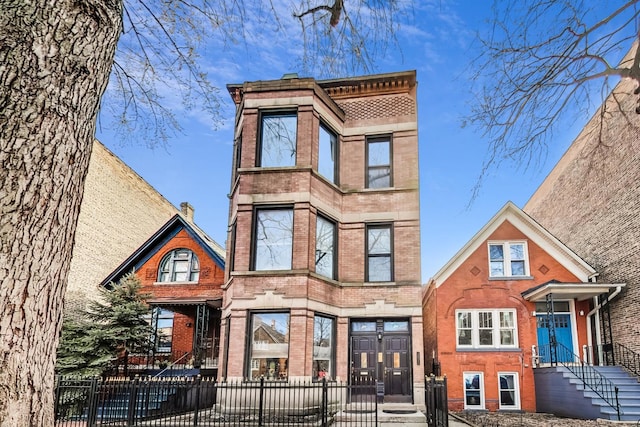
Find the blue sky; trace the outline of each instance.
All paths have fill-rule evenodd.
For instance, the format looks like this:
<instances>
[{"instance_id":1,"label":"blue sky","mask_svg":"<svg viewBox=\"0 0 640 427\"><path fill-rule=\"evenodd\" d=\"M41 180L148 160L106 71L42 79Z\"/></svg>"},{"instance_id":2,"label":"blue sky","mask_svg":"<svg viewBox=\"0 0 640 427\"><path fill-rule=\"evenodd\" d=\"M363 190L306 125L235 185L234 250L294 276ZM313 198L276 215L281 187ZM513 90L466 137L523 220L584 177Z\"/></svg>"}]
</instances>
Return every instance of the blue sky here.
<instances>
[{"instance_id":1,"label":"blue sky","mask_svg":"<svg viewBox=\"0 0 640 427\"><path fill-rule=\"evenodd\" d=\"M488 171L478 197L471 202L471 194L486 157L487 143L476 129L461 127L462 116L470 110L472 83L465 76L470 59L476 55L475 34L484 24L490 13L488 1L462 1L433 0L416 2L412 16L404 18L398 36L403 50L394 50L378 61L377 73L411 70L417 70L419 126L421 206L422 277L424 283L441 267L509 200L522 207L569 145L587 118L556 137L545 161L534 168L523 169L514 164L506 164ZM185 111L169 95L166 102L175 103L175 112L185 132L171 139L167 145L151 149L144 136L133 135L125 142L110 128L106 110L99 120L97 136L103 143L175 205L186 200L195 207L195 222L217 242L224 245L226 236L232 153L234 105L226 93L225 84L248 81L278 79L287 72L300 72L295 68L296 40L280 41L266 35L249 41L246 45L226 47L212 42L201 53L210 77L221 90L223 124L216 129L199 111Z\"/></svg>"}]
</instances>

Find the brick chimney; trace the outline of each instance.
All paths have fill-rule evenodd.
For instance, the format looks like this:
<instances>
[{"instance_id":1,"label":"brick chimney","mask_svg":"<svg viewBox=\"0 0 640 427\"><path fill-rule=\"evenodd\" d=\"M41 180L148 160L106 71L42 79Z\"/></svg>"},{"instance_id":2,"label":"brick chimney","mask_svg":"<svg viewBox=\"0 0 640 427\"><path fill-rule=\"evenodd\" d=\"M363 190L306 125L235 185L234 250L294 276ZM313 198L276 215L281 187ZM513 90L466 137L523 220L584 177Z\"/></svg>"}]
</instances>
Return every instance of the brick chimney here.
<instances>
[{"instance_id":1,"label":"brick chimney","mask_svg":"<svg viewBox=\"0 0 640 427\"><path fill-rule=\"evenodd\" d=\"M181 211L183 215L189 222L193 222L194 218L194 208L187 202L182 202L180 205Z\"/></svg>"}]
</instances>

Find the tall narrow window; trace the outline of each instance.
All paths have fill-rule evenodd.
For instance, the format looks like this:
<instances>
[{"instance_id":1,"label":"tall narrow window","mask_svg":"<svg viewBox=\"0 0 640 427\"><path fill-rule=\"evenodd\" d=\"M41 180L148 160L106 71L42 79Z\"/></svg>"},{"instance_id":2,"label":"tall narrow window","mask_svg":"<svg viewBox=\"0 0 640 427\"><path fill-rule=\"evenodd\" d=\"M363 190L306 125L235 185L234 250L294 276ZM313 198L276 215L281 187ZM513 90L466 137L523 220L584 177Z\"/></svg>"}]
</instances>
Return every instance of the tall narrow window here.
<instances>
[{"instance_id":1,"label":"tall narrow window","mask_svg":"<svg viewBox=\"0 0 640 427\"><path fill-rule=\"evenodd\" d=\"M367 276L366 280L370 282L378 282L393 281L393 270L392 266L393 262L392 249L392 232L391 225L386 224L384 225L371 225L367 226Z\"/></svg>"},{"instance_id":2,"label":"tall narrow window","mask_svg":"<svg viewBox=\"0 0 640 427\"><path fill-rule=\"evenodd\" d=\"M482 346L493 346L493 313L481 311L478 315L479 345Z\"/></svg>"},{"instance_id":3,"label":"tall narrow window","mask_svg":"<svg viewBox=\"0 0 640 427\"><path fill-rule=\"evenodd\" d=\"M155 307L153 310L151 318L151 322L154 332L153 343L154 341L154 351L157 353L170 353L172 349L173 327L174 313L170 311Z\"/></svg>"},{"instance_id":4,"label":"tall narrow window","mask_svg":"<svg viewBox=\"0 0 640 427\"><path fill-rule=\"evenodd\" d=\"M297 115L294 113L270 113L261 115L261 133L259 159L259 166L264 167L274 167L295 166L296 160L297 130Z\"/></svg>"},{"instance_id":5,"label":"tall narrow window","mask_svg":"<svg viewBox=\"0 0 640 427\"><path fill-rule=\"evenodd\" d=\"M528 266L526 242L503 242L495 243L493 242L489 244L489 253L490 277L515 277L528 275Z\"/></svg>"},{"instance_id":6,"label":"tall narrow window","mask_svg":"<svg viewBox=\"0 0 640 427\"><path fill-rule=\"evenodd\" d=\"M290 270L292 266L293 232L293 210L289 208L281 209L257 209L255 217L254 248L254 270Z\"/></svg>"},{"instance_id":7,"label":"tall narrow window","mask_svg":"<svg viewBox=\"0 0 640 427\"><path fill-rule=\"evenodd\" d=\"M319 136L318 172L323 176L333 183L337 183L337 139L336 134L330 131L324 125L320 125Z\"/></svg>"},{"instance_id":8,"label":"tall narrow window","mask_svg":"<svg viewBox=\"0 0 640 427\"><path fill-rule=\"evenodd\" d=\"M249 374L250 378L257 379L263 377L270 380L287 379L288 375L289 329L289 313L285 312L277 313L255 313L251 315L251 331Z\"/></svg>"},{"instance_id":9,"label":"tall narrow window","mask_svg":"<svg viewBox=\"0 0 640 427\"><path fill-rule=\"evenodd\" d=\"M458 312L457 315L457 328L458 346L472 345L472 312Z\"/></svg>"},{"instance_id":10,"label":"tall narrow window","mask_svg":"<svg viewBox=\"0 0 640 427\"><path fill-rule=\"evenodd\" d=\"M199 277L199 262L197 257L191 250L185 249L176 249L164 256L160 263L158 278L158 282L175 282L198 281Z\"/></svg>"},{"instance_id":11,"label":"tall narrow window","mask_svg":"<svg viewBox=\"0 0 640 427\"><path fill-rule=\"evenodd\" d=\"M499 381L499 394L500 398L499 407L501 409L519 409L520 407L518 384L518 373L498 373Z\"/></svg>"},{"instance_id":12,"label":"tall narrow window","mask_svg":"<svg viewBox=\"0 0 640 427\"><path fill-rule=\"evenodd\" d=\"M237 229L237 223L238 222L234 221L231 227L229 234L229 241L228 245L230 250L229 249L229 254L230 258L228 261L228 268L230 272L235 270L235 251L236 247Z\"/></svg>"},{"instance_id":13,"label":"tall narrow window","mask_svg":"<svg viewBox=\"0 0 640 427\"><path fill-rule=\"evenodd\" d=\"M386 188L392 186L391 171L391 141L389 137L383 138L367 139L367 188Z\"/></svg>"},{"instance_id":14,"label":"tall narrow window","mask_svg":"<svg viewBox=\"0 0 640 427\"><path fill-rule=\"evenodd\" d=\"M313 378L319 380L325 379L330 379L334 377L334 338L335 320L332 318L316 315L314 319L313 361Z\"/></svg>"},{"instance_id":15,"label":"tall narrow window","mask_svg":"<svg viewBox=\"0 0 640 427\"><path fill-rule=\"evenodd\" d=\"M479 372L463 372L464 384L464 409L484 409L484 400L483 377L483 373Z\"/></svg>"},{"instance_id":16,"label":"tall narrow window","mask_svg":"<svg viewBox=\"0 0 640 427\"><path fill-rule=\"evenodd\" d=\"M336 246L335 231L336 227L334 223L319 215L317 216L316 231L315 269L317 274L333 279L335 279L335 258L336 254L335 247Z\"/></svg>"},{"instance_id":17,"label":"tall narrow window","mask_svg":"<svg viewBox=\"0 0 640 427\"><path fill-rule=\"evenodd\" d=\"M232 176L231 185L233 186L238 175L238 170L241 166L242 139L242 135L241 133L234 142L234 151L233 155L234 159L234 167L232 171Z\"/></svg>"}]
</instances>

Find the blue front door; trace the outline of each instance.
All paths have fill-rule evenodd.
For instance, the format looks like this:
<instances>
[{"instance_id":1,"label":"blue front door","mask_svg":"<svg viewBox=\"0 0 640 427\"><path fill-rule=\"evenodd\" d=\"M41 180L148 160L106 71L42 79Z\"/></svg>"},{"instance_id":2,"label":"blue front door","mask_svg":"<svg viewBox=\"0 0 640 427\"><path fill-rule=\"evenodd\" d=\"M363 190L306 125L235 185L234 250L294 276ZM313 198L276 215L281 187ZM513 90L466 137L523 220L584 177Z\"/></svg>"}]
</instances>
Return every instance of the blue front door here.
<instances>
[{"instance_id":1,"label":"blue front door","mask_svg":"<svg viewBox=\"0 0 640 427\"><path fill-rule=\"evenodd\" d=\"M573 360L573 347L570 314L553 314L555 334L557 342L566 348L566 350L559 346L556 354L558 362L568 362ZM537 334L540 363L551 363L551 350L549 344L549 327L552 317L545 314L537 313Z\"/></svg>"}]
</instances>

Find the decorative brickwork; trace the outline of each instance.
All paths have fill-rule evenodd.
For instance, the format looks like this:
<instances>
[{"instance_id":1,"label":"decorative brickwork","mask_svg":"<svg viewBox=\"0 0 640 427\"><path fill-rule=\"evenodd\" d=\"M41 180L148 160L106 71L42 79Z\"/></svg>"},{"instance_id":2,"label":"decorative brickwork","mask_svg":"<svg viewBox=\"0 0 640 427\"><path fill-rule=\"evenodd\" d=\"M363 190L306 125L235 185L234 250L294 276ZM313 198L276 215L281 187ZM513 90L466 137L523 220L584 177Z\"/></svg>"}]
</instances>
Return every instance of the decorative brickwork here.
<instances>
[{"instance_id":1,"label":"decorative brickwork","mask_svg":"<svg viewBox=\"0 0 640 427\"><path fill-rule=\"evenodd\" d=\"M365 120L377 118L383 118L396 117L408 115L414 115L416 111L414 99L408 96L391 96L382 98L370 99L362 99L354 101L339 101L338 104L345 112L347 120Z\"/></svg>"}]
</instances>

